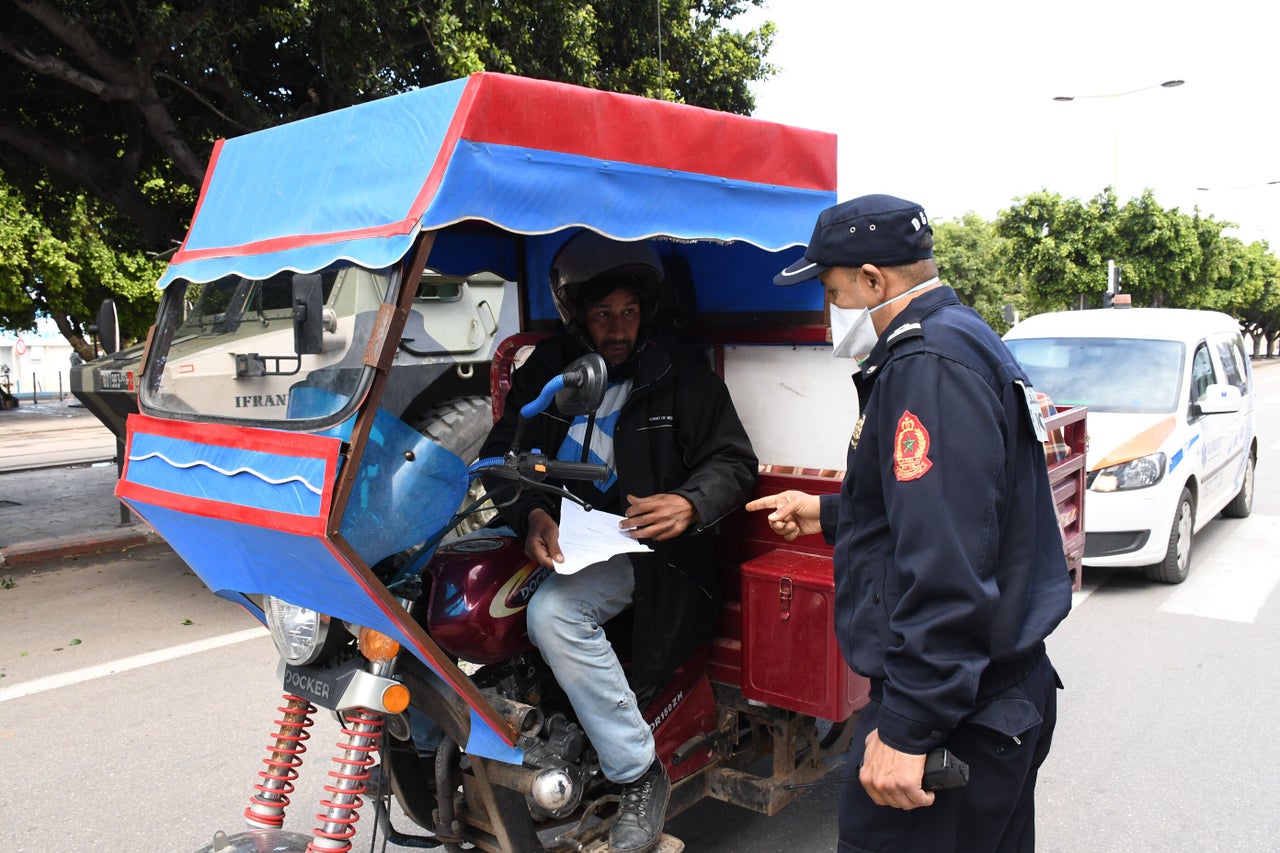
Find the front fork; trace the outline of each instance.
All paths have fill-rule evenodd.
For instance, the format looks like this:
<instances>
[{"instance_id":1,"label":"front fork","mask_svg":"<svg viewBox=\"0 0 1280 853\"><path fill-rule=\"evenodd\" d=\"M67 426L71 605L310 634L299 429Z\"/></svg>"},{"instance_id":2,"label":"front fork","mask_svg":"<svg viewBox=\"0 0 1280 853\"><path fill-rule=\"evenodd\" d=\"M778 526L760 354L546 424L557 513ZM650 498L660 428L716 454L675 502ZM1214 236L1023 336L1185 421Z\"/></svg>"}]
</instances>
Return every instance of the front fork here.
<instances>
[{"instance_id":1,"label":"front fork","mask_svg":"<svg viewBox=\"0 0 1280 853\"><path fill-rule=\"evenodd\" d=\"M308 853L349 853L370 775L370 767L375 763L374 754L379 748L385 721L384 713L364 707L355 707L342 712L344 723L333 761L335 767L328 772L331 782L323 787L328 796L319 801L322 811L315 816L319 824L312 830L313 838L307 848ZM246 822L255 827L278 828L282 826L302 761L317 707L302 697L286 693L272 743L267 746L266 768L258 773L261 781L254 786L255 793L244 813ZM361 669L380 680L389 680L394 673L395 661L366 661Z\"/></svg>"}]
</instances>

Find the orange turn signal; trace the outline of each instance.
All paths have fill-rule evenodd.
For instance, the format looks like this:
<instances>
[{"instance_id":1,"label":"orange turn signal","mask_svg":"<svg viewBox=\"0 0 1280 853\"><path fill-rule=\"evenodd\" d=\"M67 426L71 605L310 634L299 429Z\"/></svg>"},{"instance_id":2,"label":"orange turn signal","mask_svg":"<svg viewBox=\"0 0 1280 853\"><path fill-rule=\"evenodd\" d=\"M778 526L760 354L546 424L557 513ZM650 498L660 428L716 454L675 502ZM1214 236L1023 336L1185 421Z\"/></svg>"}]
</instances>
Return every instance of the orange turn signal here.
<instances>
[{"instance_id":1,"label":"orange turn signal","mask_svg":"<svg viewBox=\"0 0 1280 853\"><path fill-rule=\"evenodd\" d=\"M400 713L408 707L410 700L409 690L403 685L398 683L389 686L383 691L382 700L383 706L388 713Z\"/></svg>"},{"instance_id":2,"label":"orange turn signal","mask_svg":"<svg viewBox=\"0 0 1280 853\"><path fill-rule=\"evenodd\" d=\"M372 661L386 661L394 659L399 652L400 646L398 642L386 635L366 627L362 627L359 636L359 648L362 655Z\"/></svg>"}]
</instances>

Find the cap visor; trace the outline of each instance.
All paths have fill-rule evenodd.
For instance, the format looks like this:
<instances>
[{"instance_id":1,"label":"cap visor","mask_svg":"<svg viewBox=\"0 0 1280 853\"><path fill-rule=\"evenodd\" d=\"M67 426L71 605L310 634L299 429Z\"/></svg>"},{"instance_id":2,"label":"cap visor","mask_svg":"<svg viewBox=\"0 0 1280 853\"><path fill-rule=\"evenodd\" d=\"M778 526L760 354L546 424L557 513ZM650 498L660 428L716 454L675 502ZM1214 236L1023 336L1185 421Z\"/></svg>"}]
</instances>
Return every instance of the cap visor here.
<instances>
[{"instance_id":1,"label":"cap visor","mask_svg":"<svg viewBox=\"0 0 1280 853\"><path fill-rule=\"evenodd\" d=\"M830 268L811 261L806 258L801 258L775 276L773 280L776 286L786 286L813 279Z\"/></svg>"}]
</instances>

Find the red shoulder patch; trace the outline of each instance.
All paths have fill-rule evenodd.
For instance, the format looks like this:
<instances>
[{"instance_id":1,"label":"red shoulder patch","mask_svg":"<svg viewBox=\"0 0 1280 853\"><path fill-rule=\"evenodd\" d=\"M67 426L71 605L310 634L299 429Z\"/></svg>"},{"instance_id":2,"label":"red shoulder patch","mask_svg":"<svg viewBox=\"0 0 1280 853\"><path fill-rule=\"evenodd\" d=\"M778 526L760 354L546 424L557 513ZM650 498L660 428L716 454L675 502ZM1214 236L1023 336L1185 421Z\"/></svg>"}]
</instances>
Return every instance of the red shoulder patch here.
<instances>
[{"instance_id":1,"label":"red shoulder patch","mask_svg":"<svg viewBox=\"0 0 1280 853\"><path fill-rule=\"evenodd\" d=\"M928 457L930 438L927 430L910 411L905 411L899 420L894 442L894 471L897 481L908 481L918 479L931 469L933 463Z\"/></svg>"}]
</instances>

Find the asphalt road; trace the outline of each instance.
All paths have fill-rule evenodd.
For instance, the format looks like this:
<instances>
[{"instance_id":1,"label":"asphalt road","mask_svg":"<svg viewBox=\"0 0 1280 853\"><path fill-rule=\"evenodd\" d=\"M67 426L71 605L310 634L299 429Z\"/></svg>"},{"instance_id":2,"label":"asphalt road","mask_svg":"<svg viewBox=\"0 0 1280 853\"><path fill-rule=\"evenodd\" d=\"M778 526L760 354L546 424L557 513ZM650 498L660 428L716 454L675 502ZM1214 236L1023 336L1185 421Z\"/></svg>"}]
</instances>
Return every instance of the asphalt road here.
<instances>
[{"instance_id":1,"label":"asphalt road","mask_svg":"<svg viewBox=\"0 0 1280 853\"><path fill-rule=\"evenodd\" d=\"M208 842L215 828L236 832L270 734L279 694L272 643L239 608L211 595L166 547L154 546L108 559L90 559L12 575L13 587L0 590L6 630L0 645L0 741L11 786L7 820L0 824L0 849L12 853L77 853L104 849L190 851ZM1259 508L1249 520L1213 522L1198 538L1192 577L1180 587L1153 585L1126 573L1091 572L1071 616L1053 637L1051 653L1065 681L1059 730L1039 788L1039 850L1066 853L1106 851L1265 851L1280 837L1280 815L1266 796L1266 769L1280 760L1272 719L1280 697L1273 657L1280 644L1280 600L1274 593L1280 570L1268 557L1280 543L1280 464L1259 468ZM694 807L668 826L693 851L756 853L832 850L837 790L816 789L772 819L711 801ZM336 723L319 718L287 828L308 832L337 735Z\"/></svg>"},{"instance_id":2,"label":"asphalt road","mask_svg":"<svg viewBox=\"0 0 1280 853\"><path fill-rule=\"evenodd\" d=\"M104 558L83 559L11 573L0 593L0 750L10 783L6 821L0 822L0 849L9 853L77 853L104 849L190 851L208 842L215 828L236 832L271 731L280 692L271 641L242 610L210 594L166 547L152 547ZM1039 850L1054 853L1276 850L1280 813L1268 799L1269 769L1280 763L1280 744L1273 730L1280 694L1274 658L1280 646L1280 560L1280 397L1280 371L1259 373L1261 447L1254 512L1248 520L1215 519L1195 540L1191 577L1181 586L1152 585L1133 573L1089 570L1071 615L1051 639L1051 654L1065 682L1054 749L1042 773L1038 799ZM825 852L834 848L837 790L820 787L771 819L715 802L698 805L667 827L697 853ZM319 718L287 827L305 833L311 825L338 730L332 719ZM371 813L360 826L363 840L372 827Z\"/></svg>"},{"instance_id":3,"label":"asphalt road","mask_svg":"<svg viewBox=\"0 0 1280 853\"><path fill-rule=\"evenodd\" d=\"M0 410L0 472L73 465L114 459L117 446L115 436L88 411L69 397L67 400L33 403L23 402L16 408Z\"/></svg>"}]
</instances>

